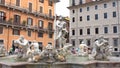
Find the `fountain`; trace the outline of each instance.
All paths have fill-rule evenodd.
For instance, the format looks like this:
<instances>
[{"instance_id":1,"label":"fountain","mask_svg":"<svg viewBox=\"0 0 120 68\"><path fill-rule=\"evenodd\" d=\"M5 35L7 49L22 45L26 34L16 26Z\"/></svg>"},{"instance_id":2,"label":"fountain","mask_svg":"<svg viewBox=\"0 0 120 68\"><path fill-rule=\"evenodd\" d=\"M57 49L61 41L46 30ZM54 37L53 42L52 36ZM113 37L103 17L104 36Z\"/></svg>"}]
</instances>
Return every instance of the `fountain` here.
<instances>
[{"instance_id":1,"label":"fountain","mask_svg":"<svg viewBox=\"0 0 120 68\"><path fill-rule=\"evenodd\" d=\"M65 37L65 34L67 34L67 31L65 27L65 23L63 21L62 25L60 22L63 20L59 20L57 24L57 28L58 30L56 39L59 40L60 48L58 49L54 48L51 44L49 44L42 50L44 51L39 50L39 46L37 42L35 40L31 43L33 44L28 44L28 40L25 39L24 36L20 36L20 38L16 40L15 39L14 45L18 47L18 51L16 55L11 55L9 56L4 54L6 53L4 48L2 45L0 48L0 68L120 68L120 59L118 58L111 57L111 55L112 47L108 45L108 41L103 38L102 36L96 40L90 53L89 54L88 46L83 42L81 43L77 49L77 51L74 55L71 51L71 49L74 47L70 44L66 44L65 41L66 41Z\"/></svg>"},{"instance_id":2,"label":"fountain","mask_svg":"<svg viewBox=\"0 0 120 68\"><path fill-rule=\"evenodd\" d=\"M0 57L4 57L6 55L6 51L3 45L0 45Z\"/></svg>"}]
</instances>

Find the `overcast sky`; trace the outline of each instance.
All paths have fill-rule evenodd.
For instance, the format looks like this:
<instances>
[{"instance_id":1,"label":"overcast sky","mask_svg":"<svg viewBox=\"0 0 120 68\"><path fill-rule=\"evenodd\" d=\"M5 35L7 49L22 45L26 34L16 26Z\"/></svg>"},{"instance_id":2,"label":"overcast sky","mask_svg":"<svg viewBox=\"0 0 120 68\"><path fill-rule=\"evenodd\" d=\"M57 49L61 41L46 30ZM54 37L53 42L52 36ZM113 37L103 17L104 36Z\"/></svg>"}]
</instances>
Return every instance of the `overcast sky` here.
<instances>
[{"instance_id":1,"label":"overcast sky","mask_svg":"<svg viewBox=\"0 0 120 68\"><path fill-rule=\"evenodd\" d=\"M56 4L56 14L59 15L65 16L69 16L69 9L66 8L69 6L69 0L60 0L60 2Z\"/></svg>"}]
</instances>

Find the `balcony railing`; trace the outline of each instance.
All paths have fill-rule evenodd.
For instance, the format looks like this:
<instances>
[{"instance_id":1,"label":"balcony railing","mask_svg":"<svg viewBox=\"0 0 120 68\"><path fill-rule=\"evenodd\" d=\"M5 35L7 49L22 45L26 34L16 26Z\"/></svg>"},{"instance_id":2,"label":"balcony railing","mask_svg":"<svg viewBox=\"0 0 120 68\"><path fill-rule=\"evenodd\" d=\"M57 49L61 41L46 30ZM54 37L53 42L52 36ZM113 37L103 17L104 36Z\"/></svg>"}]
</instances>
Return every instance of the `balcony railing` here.
<instances>
[{"instance_id":1,"label":"balcony railing","mask_svg":"<svg viewBox=\"0 0 120 68\"><path fill-rule=\"evenodd\" d=\"M4 2L0 2L0 5L4 5L6 3Z\"/></svg>"},{"instance_id":2,"label":"balcony railing","mask_svg":"<svg viewBox=\"0 0 120 68\"><path fill-rule=\"evenodd\" d=\"M26 25L20 24L22 23L10 22L0 20L0 25L1 25L9 27L16 28L17 27L18 28L25 29L29 29L37 31L43 31L44 33L45 29L44 28L40 28L36 26L29 26L29 27Z\"/></svg>"}]
</instances>

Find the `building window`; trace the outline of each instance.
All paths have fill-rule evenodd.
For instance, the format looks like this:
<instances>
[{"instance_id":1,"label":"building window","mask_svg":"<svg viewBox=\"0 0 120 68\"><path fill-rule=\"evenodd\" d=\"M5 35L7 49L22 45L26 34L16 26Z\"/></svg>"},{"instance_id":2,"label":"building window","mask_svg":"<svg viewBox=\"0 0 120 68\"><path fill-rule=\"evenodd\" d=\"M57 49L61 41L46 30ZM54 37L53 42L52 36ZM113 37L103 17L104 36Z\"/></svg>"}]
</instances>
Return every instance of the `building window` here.
<instances>
[{"instance_id":1,"label":"building window","mask_svg":"<svg viewBox=\"0 0 120 68\"><path fill-rule=\"evenodd\" d=\"M32 12L32 3L29 3L29 12Z\"/></svg>"},{"instance_id":2,"label":"building window","mask_svg":"<svg viewBox=\"0 0 120 68\"><path fill-rule=\"evenodd\" d=\"M14 24L19 25L20 24L20 20L22 18L18 15L14 15Z\"/></svg>"},{"instance_id":3,"label":"building window","mask_svg":"<svg viewBox=\"0 0 120 68\"><path fill-rule=\"evenodd\" d=\"M50 43L49 41L48 44L52 45L51 41Z\"/></svg>"},{"instance_id":4,"label":"building window","mask_svg":"<svg viewBox=\"0 0 120 68\"><path fill-rule=\"evenodd\" d=\"M113 14L113 17L116 17L116 12L114 10Z\"/></svg>"},{"instance_id":5,"label":"building window","mask_svg":"<svg viewBox=\"0 0 120 68\"><path fill-rule=\"evenodd\" d=\"M13 29L13 35L20 35L20 30L16 29Z\"/></svg>"},{"instance_id":6,"label":"building window","mask_svg":"<svg viewBox=\"0 0 120 68\"><path fill-rule=\"evenodd\" d=\"M53 10L49 9L49 14L50 18L52 15L52 11Z\"/></svg>"},{"instance_id":7,"label":"building window","mask_svg":"<svg viewBox=\"0 0 120 68\"><path fill-rule=\"evenodd\" d=\"M114 7L116 7L116 2L113 2L112 5Z\"/></svg>"},{"instance_id":8,"label":"building window","mask_svg":"<svg viewBox=\"0 0 120 68\"><path fill-rule=\"evenodd\" d=\"M104 19L107 19L107 13L104 13Z\"/></svg>"},{"instance_id":9,"label":"building window","mask_svg":"<svg viewBox=\"0 0 120 68\"><path fill-rule=\"evenodd\" d=\"M118 51L118 48L114 48L114 51Z\"/></svg>"},{"instance_id":10,"label":"building window","mask_svg":"<svg viewBox=\"0 0 120 68\"><path fill-rule=\"evenodd\" d=\"M72 10L73 15L75 12L75 10Z\"/></svg>"},{"instance_id":11,"label":"building window","mask_svg":"<svg viewBox=\"0 0 120 68\"><path fill-rule=\"evenodd\" d=\"M0 34L3 34L3 27L0 27Z\"/></svg>"},{"instance_id":12,"label":"building window","mask_svg":"<svg viewBox=\"0 0 120 68\"><path fill-rule=\"evenodd\" d=\"M98 8L97 4L96 6L95 4L95 10L99 9Z\"/></svg>"},{"instance_id":13,"label":"building window","mask_svg":"<svg viewBox=\"0 0 120 68\"><path fill-rule=\"evenodd\" d=\"M49 35L49 38L53 38L53 34L51 32Z\"/></svg>"},{"instance_id":14,"label":"building window","mask_svg":"<svg viewBox=\"0 0 120 68\"><path fill-rule=\"evenodd\" d=\"M40 13L43 13L43 8L44 7L40 6Z\"/></svg>"},{"instance_id":15,"label":"building window","mask_svg":"<svg viewBox=\"0 0 120 68\"><path fill-rule=\"evenodd\" d=\"M39 48L42 52L43 43L42 42L38 42L39 46Z\"/></svg>"},{"instance_id":16,"label":"building window","mask_svg":"<svg viewBox=\"0 0 120 68\"><path fill-rule=\"evenodd\" d=\"M29 29L28 31L28 36L31 37L31 33L32 33Z\"/></svg>"},{"instance_id":17,"label":"building window","mask_svg":"<svg viewBox=\"0 0 120 68\"><path fill-rule=\"evenodd\" d=\"M87 9L88 12L90 10L88 6Z\"/></svg>"},{"instance_id":18,"label":"building window","mask_svg":"<svg viewBox=\"0 0 120 68\"><path fill-rule=\"evenodd\" d=\"M52 31L53 25L50 21L48 24L48 28L50 31L51 29Z\"/></svg>"},{"instance_id":19,"label":"building window","mask_svg":"<svg viewBox=\"0 0 120 68\"><path fill-rule=\"evenodd\" d=\"M0 4L5 4L5 0L0 0Z\"/></svg>"},{"instance_id":20,"label":"building window","mask_svg":"<svg viewBox=\"0 0 120 68\"><path fill-rule=\"evenodd\" d=\"M39 0L39 2L44 3L44 0Z\"/></svg>"},{"instance_id":21,"label":"building window","mask_svg":"<svg viewBox=\"0 0 120 68\"><path fill-rule=\"evenodd\" d=\"M117 26L113 26L113 33L117 33Z\"/></svg>"},{"instance_id":22,"label":"building window","mask_svg":"<svg viewBox=\"0 0 120 68\"><path fill-rule=\"evenodd\" d=\"M73 17L72 20L72 22L75 22L75 17Z\"/></svg>"},{"instance_id":23,"label":"building window","mask_svg":"<svg viewBox=\"0 0 120 68\"><path fill-rule=\"evenodd\" d=\"M91 40L89 39L85 40L87 41L87 45L90 46L91 44Z\"/></svg>"},{"instance_id":24,"label":"building window","mask_svg":"<svg viewBox=\"0 0 120 68\"><path fill-rule=\"evenodd\" d=\"M38 32L38 37L43 37L43 33L42 32Z\"/></svg>"},{"instance_id":25,"label":"building window","mask_svg":"<svg viewBox=\"0 0 120 68\"><path fill-rule=\"evenodd\" d=\"M83 4L83 1L81 0L79 0L79 4Z\"/></svg>"},{"instance_id":26,"label":"building window","mask_svg":"<svg viewBox=\"0 0 120 68\"><path fill-rule=\"evenodd\" d=\"M2 22L6 20L6 14L4 12L0 11L0 22Z\"/></svg>"},{"instance_id":27,"label":"building window","mask_svg":"<svg viewBox=\"0 0 120 68\"><path fill-rule=\"evenodd\" d=\"M82 8L80 8L80 12L82 12Z\"/></svg>"},{"instance_id":28,"label":"building window","mask_svg":"<svg viewBox=\"0 0 120 68\"><path fill-rule=\"evenodd\" d=\"M53 2L54 1L50 0L48 2L49 6L52 6Z\"/></svg>"},{"instance_id":29,"label":"building window","mask_svg":"<svg viewBox=\"0 0 120 68\"><path fill-rule=\"evenodd\" d=\"M90 16L88 14L87 16L87 21L91 20L90 19Z\"/></svg>"},{"instance_id":30,"label":"building window","mask_svg":"<svg viewBox=\"0 0 120 68\"><path fill-rule=\"evenodd\" d=\"M107 4L104 4L104 8L107 8Z\"/></svg>"},{"instance_id":31,"label":"building window","mask_svg":"<svg viewBox=\"0 0 120 68\"><path fill-rule=\"evenodd\" d=\"M98 14L95 14L95 20L98 20Z\"/></svg>"},{"instance_id":32,"label":"building window","mask_svg":"<svg viewBox=\"0 0 120 68\"><path fill-rule=\"evenodd\" d=\"M72 0L72 6L76 5L75 4L75 0Z\"/></svg>"},{"instance_id":33,"label":"building window","mask_svg":"<svg viewBox=\"0 0 120 68\"><path fill-rule=\"evenodd\" d=\"M33 22L33 19L31 18L27 18L27 24L28 26L32 26Z\"/></svg>"},{"instance_id":34,"label":"building window","mask_svg":"<svg viewBox=\"0 0 120 68\"><path fill-rule=\"evenodd\" d=\"M4 40L0 40L0 46L3 45L4 45Z\"/></svg>"},{"instance_id":35,"label":"building window","mask_svg":"<svg viewBox=\"0 0 120 68\"><path fill-rule=\"evenodd\" d=\"M16 0L16 6L20 6L20 0Z\"/></svg>"},{"instance_id":36,"label":"building window","mask_svg":"<svg viewBox=\"0 0 120 68\"><path fill-rule=\"evenodd\" d=\"M80 21L82 21L82 16L80 16Z\"/></svg>"},{"instance_id":37,"label":"building window","mask_svg":"<svg viewBox=\"0 0 120 68\"><path fill-rule=\"evenodd\" d=\"M83 31L84 30L80 29L80 35L83 35Z\"/></svg>"},{"instance_id":38,"label":"building window","mask_svg":"<svg viewBox=\"0 0 120 68\"><path fill-rule=\"evenodd\" d=\"M28 41L28 43L30 46L32 42L30 41ZM14 43L14 40L13 41Z\"/></svg>"},{"instance_id":39,"label":"building window","mask_svg":"<svg viewBox=\"0 0 120 68\"><path fill-rule=\"evenodd\" d=\"M81 44L83 40L84 39L79 39L79 44Z\"/></svg>"},{"instance_id":40,"label":"building window","mask_svg":"<svg viewBox=\"0 0 120 68\"><path fill-rule=\"evenodd\" d=\"M88 27L87 32L87 34L90 35L90 29Z\"/></svg>"},{"instance_id":41,"label":"building window","mask_svg":"<svg viewBox=\"0 0 120 68\"><path fill-rule=\"evenodd\" d=\"M75 46L75 39L72 39L71 41L73 46Z\"/></svg>"},{"instance_id":42,"label":"building window","mask_svg":"<svg viewBox=\"0 0 120 68\"><path fill-rule=\"evenodd\" d=\"M104 32L105 34L108 33L108 27L104 27Z\"/></svg>"},{"instance_id":43,"label":"building window","mask_svg":"<svg viewBox=\"0 0 120 68\"><path fill-rule=\"evenodd\" d=\"M75 35L75 30L72 30L72 35Z\"/></svg>"},{"instance_id":44,"label":"building window","mask_svg":"<svg viewBox=\"0 0 120 68\"><path fill-rule=\"evenodd\" d=\"M95 34L99 34L99 28L95 28Z\"/></svg>"},{"instance_id":45,"label":"building window","mask_svg":"<svg viewBox=\"0 0 120 68\"><path fill-rule=\"evenodd\" d=\"M113 38L113 44L114 46L118 46L118 38Z\"/></svg>"},{"instance_id":46,"label":"building window","mask_svg":"<svg viewBox=\"0 0 120 68\"><path fill-rule=\"evenodd\" d=\"M38 26L39 28L43 28L44 22L41 20L38 21Z\"/></svg>"}]
</instances>

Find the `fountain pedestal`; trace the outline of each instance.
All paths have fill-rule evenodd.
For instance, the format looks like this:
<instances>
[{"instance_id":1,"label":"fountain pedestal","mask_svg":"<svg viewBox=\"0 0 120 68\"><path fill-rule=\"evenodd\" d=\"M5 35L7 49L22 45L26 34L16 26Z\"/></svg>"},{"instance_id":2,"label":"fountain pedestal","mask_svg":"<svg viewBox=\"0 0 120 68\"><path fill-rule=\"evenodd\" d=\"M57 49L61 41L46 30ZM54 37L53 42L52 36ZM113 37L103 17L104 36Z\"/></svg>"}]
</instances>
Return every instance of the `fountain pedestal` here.
<instances>
[{"instance_id":1,"label":"fountain pedestal","mask_svg":"<svg viewBox=\"0 0 120 68\"><path fill-rule=\"evenodd\" d=\"M57 62L52 64L52 67L48 66L50 65L46 63L30 63L22 62L12 63L0 62L0 68L120 68L120 62L114 61L89 61L87 62L74 63L70 62L72 63L64 62L61 63L60 61L59 63Z\"/></svg>"}]
</instances>

